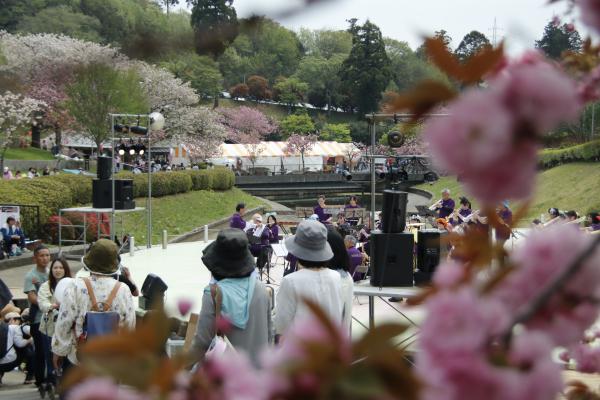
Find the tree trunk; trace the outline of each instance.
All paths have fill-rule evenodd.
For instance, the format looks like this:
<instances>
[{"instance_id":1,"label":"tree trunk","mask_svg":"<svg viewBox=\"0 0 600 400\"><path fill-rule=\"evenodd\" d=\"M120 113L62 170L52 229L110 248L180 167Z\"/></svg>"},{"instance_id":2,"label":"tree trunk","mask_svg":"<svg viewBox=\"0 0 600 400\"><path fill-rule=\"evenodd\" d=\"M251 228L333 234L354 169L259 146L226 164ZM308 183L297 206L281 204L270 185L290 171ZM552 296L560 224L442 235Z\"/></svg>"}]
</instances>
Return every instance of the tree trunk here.
<instances>
[{"instance_id":1,"label":"tree trunk","mask_svg":"<svg viewBox=\"0 0 600 400\"><path fill-rule=\"evenodd\" d=\"M329 89L327 92L327 116L329 117L331 114L331 95Z\"/></svg>"},{"instance_id":2,"label":"tree trunk","mask_svg":"<svg viewBox=\"0 0 600 400\"><path fill-rule=\"evenodd\" d=\"M5 153L7 150L7 146L3 148L0 152L0 171L4 172L4 161Z\"/></svg>"},{"instance_id":3,"label":"tree trunk","mask_svg":"<svg viewBox=\"0 0 600 400\"><path fill-rule=\"evenodd\" d=\"M305 172L305 167L304 152L301 152L302 168L302 174L306 173Z\"/></svg>"},{"instance_id":4,"label":"tree trunk","mask_svg":"<svg viewBox=\"0 0 600 400\"><path fill-rule=\"evenodd\" d=\"M213 108L214 109L218 108L219 106L219 97L218 95L214 95Z\"/></svg>"},{"instance_id":5,"label":"tree trunk","mask_svg":"<svg viewBox=\"0 0 600 400\"><path fill-rule=\"evenodd\" d=\"M41 132L41 128L39 123L34 124L36 125L31 124L31 131L32 135L31 140L31 147L38 148L39 150L40 146Z\"/></svg>"},{"instance_id":6,"label":"tree trunk","mask_svg":"<svg viewBox=\"0 0 600 400\"><path fill-rule=\"evenodd\" d=\"M62 148L61 141L62 143L62 130L60 126L61 125L56 124L55 127L55 145L57 146L58 152L59 153L61 152Z\"/></svg>"}]
</instances>

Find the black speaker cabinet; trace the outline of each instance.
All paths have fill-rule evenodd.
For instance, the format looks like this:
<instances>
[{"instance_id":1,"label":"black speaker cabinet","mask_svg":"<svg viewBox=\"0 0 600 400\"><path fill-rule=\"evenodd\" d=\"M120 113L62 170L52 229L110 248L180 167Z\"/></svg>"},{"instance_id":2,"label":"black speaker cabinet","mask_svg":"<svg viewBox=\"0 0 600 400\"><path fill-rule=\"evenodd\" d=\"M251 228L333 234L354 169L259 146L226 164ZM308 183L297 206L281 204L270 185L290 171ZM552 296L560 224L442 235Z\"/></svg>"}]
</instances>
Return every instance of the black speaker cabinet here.
<instances>
[{"instance_id":1,"label":"black speaker cabinet","mask_svg":"<svg viewBox=\"0 0 600 400\"><path fill-rule=\"evenodd\" d=\"M111 178L112 164L112 157L99 156L97 160L97 178L100 180L106 180Z\"/></svg>"},{"instance_id":2,"label":"black speaker cabinet","mask_svg":"<svg viewBox=\"0 0 600 400\"><path fill-rule=\"evenodd\" d=\"M370 281L371 285L384 287L395 286L413 287L413 261L414 235L411 233L372 233L370 237L371 265L371 277Z\"/></svg>"},{"instance_id":3,"label":"black speaker cabinet","mask_svg":"<svg viewBox=\"0 0 600 400\"><path fill-rule=\"evenodd\" d=\"M93 204L93 208L112 208L112 180L100 180L94 179L92 188ZM115 180L115 209L135 209L135 202L133 199L133 180Z\"/></svg>"},{"instance_id":4,"label":"black speaker cabinet","mask_svg":"<svg viewBox=\"0 0 600 400\"><path fill-rule=\"evenodd\" d=\"M382 225L382 231L385 233L399 233L403 232L406 226L406 212L408 193L392 190L383 190L383 204L381 217Z\"/></svg>"},{"instance_id":5,"label":"black speaker cabinet","mask_svg":"<svg viewBox=\"0 0 600 400\"><path fill-rule=\"evenodd\" d=\"M415 281L417 285L424 285L430 283L432 277L436 269L440 262L446 259L448 253L446 244L443 239L448 232L432 229L428 230L422 230L418 232L417 241L417 266L418 270L415 274Z\"/></svg>"},{"instance_id":6,"label":"black speaker cabinet","mask_svg":"<svg viewBox=\"0 0 600 400\"><path fill-rule=\"evenodd\" d=\"M145 279L142 285L141 293L142 295L139 300L140 308L146 309L146 310L154 308L161 308L164 301L164 294L168 288L168 285L157 275L150 273Z\"/></svg>"}]
</instances>

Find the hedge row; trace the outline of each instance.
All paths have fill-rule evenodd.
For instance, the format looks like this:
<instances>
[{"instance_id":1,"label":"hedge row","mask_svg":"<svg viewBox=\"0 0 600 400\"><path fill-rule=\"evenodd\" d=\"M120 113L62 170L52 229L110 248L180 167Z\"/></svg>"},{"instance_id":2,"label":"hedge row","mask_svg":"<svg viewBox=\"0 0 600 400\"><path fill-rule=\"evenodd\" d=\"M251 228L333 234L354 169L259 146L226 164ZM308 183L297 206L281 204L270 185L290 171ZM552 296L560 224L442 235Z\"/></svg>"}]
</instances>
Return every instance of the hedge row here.
<instances>
[{"instance_id":1,"label":"hedge row","mask_svg":"<svg viewBox=\"0 0 600 400\"><path fill-rule=\"evenodd\" d=\"M68 208L91 203L92 199L92 177L70 174L61 174L30 179L8 180L0 180L0 204L19 204L38 205L40 209L40 223L44 224L53 215L57 215L59 208ZM235 180L235 176L231 170L220 167L208 170L192 170L152 173L152 197L158 197L196 190L227 190L233 187ZM148 189L148 174L117 173L117 176L125 179L129 178L134 180L134 197L145 197ZM41 228L35 225L35 215L29 213L23 220L23 228L29 232L37 231Z\"/></svg>"},{"instance_id":2,"label":"hedge row","mask_svg":"<svg viewBox=\"0 0 600 400\"><path fill-rule=\"evenodd\" d=\"M540 152L539 160L539 164L542 169L546 169L554 167L561 164L579 161L600 161L600 140L596 140L590 142L562 149L547 149Z\"/></svg>"}]
</instances>

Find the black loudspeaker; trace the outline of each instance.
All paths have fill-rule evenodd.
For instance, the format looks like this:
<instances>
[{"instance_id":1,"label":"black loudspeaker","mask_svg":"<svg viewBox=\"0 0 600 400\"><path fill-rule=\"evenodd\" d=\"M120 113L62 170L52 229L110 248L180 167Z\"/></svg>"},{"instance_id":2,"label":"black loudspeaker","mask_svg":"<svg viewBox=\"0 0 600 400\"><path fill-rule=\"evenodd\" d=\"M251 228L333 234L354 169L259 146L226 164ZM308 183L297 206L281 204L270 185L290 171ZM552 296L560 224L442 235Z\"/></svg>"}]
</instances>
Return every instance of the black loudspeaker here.
<instances>
[{"instance_id":1,"label":"black loudspeaker","mask_svg":"<svg viewBox=\"0 0 600 400\"><path fill-rule=\"evenodd\" d=\"M112 180L99 180L93 180L92 194L93 206L95 208L112 208ZM131 209L135 208L135 202L133 199L133 180L115 180L115 209Z\"/></svg>"},{"instance_id":2,"label":"black loudspeaker","mask_svg":"<svg viewBox=\"0 0 600 400\"><path fill-rule=\"evenodd\" d=\"M106 180L111 178L112 164L112 157L99 156L97 160L97 175L98 179L102 180Z\"/></svg>"},{"instance_id":3,"label":"black loudspeaker","mask_svg":"<svg viewBox=\"0 0 600 400\"><path fill-rule=\"evenodd\" d=\"M399 233L403 232L406 226L406 210L408 198L408 193L392 190L383 190L383 204L381 217L382 225L382 231L385 233Z\"/></svg>"},{"instance_id":4,"label":"black loudspeaker","mask_svg":"<svg viewBox=\"0 0 600 400\"><path fill-rule=\"evenodd\" d=\"M143 283L141 291L142 297L140 298L140 302L141 308L145 309L156 308L162 308L164 301L164 294L168 288L166 284L161 278L156 275L151 273L152 274L148 274Z\"/></svg>"},{"instance_id":5,"label":"black loudspeaker","mask_svg":"<svg viewBox=\"0 0 600 400\"><path fill-rule=\"evenodd\" d=\"M443 239L448 232L435 229L419 230L417 237L417 266L418 270L415 274L415 283L418 285L425 285L430 283L436 269L440 262L446 259L448 253L446 244Z\"/></svg>"},{"instance_id":6,"label":"black loudspeaker","mask_svg":"<svg viewBox=\"0 0 600 400\"><path fill-rule=\"evenodd\" d=\"M370 237L370 248L371 256L370 260L371 268L371 277L370 282L372 286L388 287L389 286L398 286L413 287L413 261L414 235L411 233L372 233Z\"/></svg>"}]
</instances>

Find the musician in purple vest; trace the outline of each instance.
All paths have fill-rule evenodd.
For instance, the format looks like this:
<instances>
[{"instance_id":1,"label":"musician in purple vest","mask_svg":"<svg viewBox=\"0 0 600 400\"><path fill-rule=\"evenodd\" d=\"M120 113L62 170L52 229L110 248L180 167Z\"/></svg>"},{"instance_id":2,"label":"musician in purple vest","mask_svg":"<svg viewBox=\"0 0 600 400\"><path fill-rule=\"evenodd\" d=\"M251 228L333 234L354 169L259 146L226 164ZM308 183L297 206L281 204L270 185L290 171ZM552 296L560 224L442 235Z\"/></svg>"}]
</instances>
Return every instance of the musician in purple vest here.
<instances>
[{"instance_id":1,"label":"musician in purple vest","mask_svg":"<svg viewBox=\"0 0 600 400\"><path fill-rule=\"evenodd\" d=\"M351 196L349 200L349 203L344 206L345 210L350 210L360 208L358 204L358 200L356 196ZM346 215L346 220L350 225L355 226L359 223L359 218L354 217Z\"/></svg>"},{"instance_id":2,"label":"musician in purple vest","mask_svg":"<svg viewBox=\"0 0 600 400\"><path fill-rule=\"evenodd\" d=\"M318 205L314 208L314 212L318 217L320 222L324 224L328 224L332 222L331 221L332 215L330 214L325 213L326 206L325 201L325 196L321 195L318 198Z\"/></svg>"},{"instance_id":3,"label":"musician in purple vest","mask_svg":"<svg viewBox=\"0 0 600 400\"><path fill-rule=\"evenodd\" d=\"M243 218L243 216L245 212L245 203L238 203L236 207L236 211L232 216L230 220L229 227L231 228L235 228L243 230L245 230L246 226L246 222Z\"/></svg>"},{"instance_id":4,"label":"musician in purple vest","mask_svg":"<svg viewBox=\"0 0 600 400\"><path fill-rule=\"evenodd\" d=\"M355 282L364 278L361 274L361 276L354 274L358 266L362 264L366 257L366 255L356 248L357 241L355 237L351 235L347 235L344 239L344 243L347 250L348 256L350 260L350 270L349 272Z\"/></svg>"},{"instance_id":5,"label":"musician in purple vest","mask_svg":"<svg viewBox=\"0 0 600 400\"><path fill-rule=\"evenodd\" d=\"M438 218L446 218L450 216L453 212L455 207L455 202L450 197L450 190L445 188L442 192L442 199L441 199L429 208L433 211L437 210L438 214Z\"/></svg>"}]
</instances>

